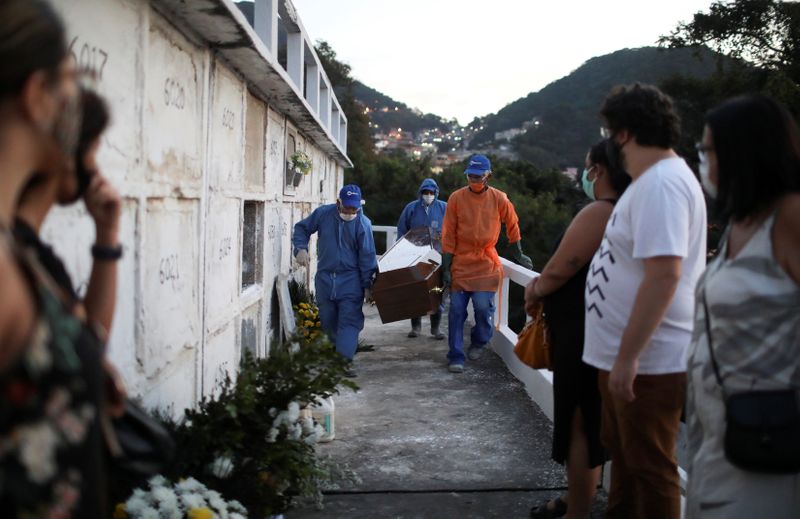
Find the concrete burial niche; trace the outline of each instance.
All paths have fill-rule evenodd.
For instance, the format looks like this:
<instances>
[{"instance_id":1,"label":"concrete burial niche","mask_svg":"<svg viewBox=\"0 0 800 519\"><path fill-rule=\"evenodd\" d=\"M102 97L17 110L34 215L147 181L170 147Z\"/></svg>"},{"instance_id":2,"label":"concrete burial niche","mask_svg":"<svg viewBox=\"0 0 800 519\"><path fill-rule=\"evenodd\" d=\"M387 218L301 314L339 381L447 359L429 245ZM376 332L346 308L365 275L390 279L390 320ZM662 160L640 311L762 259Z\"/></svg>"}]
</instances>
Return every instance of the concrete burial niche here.
<instances>
[{"instance_id":1,"label":"concrete burial niche","mask_svg":"<svg viewBox=\"0 0 800 519\"><path fill-rule=\"evenodd\" d=\"M220 194L214 194L209 197L209 214L214 216L207 220L207 248L211 251L206 260L206 332L213 332L223 324L231 320L235 315L238 305L239 283L240 261L241 254L240 249L241 224L240 219L240 200L226 197Z\"/></svg>"},{"instance_id":2,"label":"concrete burial niche","mask_svg":"<svg viewBox=\"0 0 800 519\"><path fill-rule=\"evenodd\" d=\"M69 48L80 70L89 71L94 78L89 84L106 98L113 111L110 128L105 133L99 155L104 174L117 183L124 178L136 180L140 177L142 153L140 116L142 108L141 90L131 86L140 84L143 77L142 47L147 34L144 28L147 6L144 2L129 0L81 0L79 4L74 0L52 0L56 8L63 17L67 26Z\"/></svg>"},{"instance_id":3,"label":"concrete burial niche","mask_svg":"<svg viewBox=\"0 0 800 519\"><path fill-rule=\"evenodd\" d=\"M212 146L212 153L210 153L212 186L216 188L241 189L243 177L243 160L244 134L243 118L244 88L242 82L232 73L218 63L213 69L213 79L212 116L209 129Z\"/></svg>"},{"instance_id":4,"label":"concrete burial niche","mask_svg":"<svg viewBox=\"0 0 800 519\"><path fill-rule=\"evenodd\" d=\"M198 223L199 201L186 199L150 199L147 203L145 218L144 273L144 288L143 307L145 334L144 366L147 376L155 374L171 363L177 362L182 351L196 349L201 339L199 298Z\"/></svg>"},{"instance_id":5,"label":"concrete burial niche","mask_svg":"<svg viewBox=\"0 0 800 519\"><path fill-rule=\"evenodd\" d=\"M145 82L145 142L149 180L185 188L199 189L202 183L203 129L205 122L202 109L204 92L202 85L205 63L204 52L196 49L177 31L158 16L151 16L148 40L148 72Z\"/></svg>"}]
</instances>

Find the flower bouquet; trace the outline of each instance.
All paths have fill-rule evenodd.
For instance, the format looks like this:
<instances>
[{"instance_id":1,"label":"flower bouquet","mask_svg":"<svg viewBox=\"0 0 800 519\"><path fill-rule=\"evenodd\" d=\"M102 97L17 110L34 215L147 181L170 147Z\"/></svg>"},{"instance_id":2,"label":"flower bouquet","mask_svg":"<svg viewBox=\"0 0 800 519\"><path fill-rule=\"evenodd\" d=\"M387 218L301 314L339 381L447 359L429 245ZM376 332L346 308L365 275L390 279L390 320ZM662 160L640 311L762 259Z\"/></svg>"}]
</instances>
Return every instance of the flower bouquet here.
<instances>
[{"instance_id":1,"label":"flower bouquet","mask_svg":"<svg viewBox=\"0 0 800 519\"><path fill-rule=\"evenodd\" d=\"M236 500L226 501L219 492L209 489L197 480L190 478L174 484L162 476L157 476L148 480L148 489L137 489L126 502L117 505L112 519L211 519L215 518L244 519L248 517L247 509Z\"/></svg>"}]
</instances>

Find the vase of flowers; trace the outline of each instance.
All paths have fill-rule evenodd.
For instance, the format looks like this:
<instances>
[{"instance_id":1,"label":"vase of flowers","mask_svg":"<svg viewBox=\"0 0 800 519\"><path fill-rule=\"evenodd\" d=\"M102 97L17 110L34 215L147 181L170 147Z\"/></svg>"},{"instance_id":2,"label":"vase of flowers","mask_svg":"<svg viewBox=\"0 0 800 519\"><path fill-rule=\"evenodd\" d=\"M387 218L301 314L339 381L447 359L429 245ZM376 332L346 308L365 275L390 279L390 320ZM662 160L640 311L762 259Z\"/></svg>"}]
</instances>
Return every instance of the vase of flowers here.
<instances>
[{"instance_id":1,"label":"vase of flowers","mask_svg":"<svg viewBox=\"0 0 800 519\"><path fill-rule=\"evenodd\" d=\"M310 157L303 151L297 151L292 154L287 162L287 182L291 182L296 187L298 186L304 176L310 174L313 165Z\"/></svg>"}]
</instances>

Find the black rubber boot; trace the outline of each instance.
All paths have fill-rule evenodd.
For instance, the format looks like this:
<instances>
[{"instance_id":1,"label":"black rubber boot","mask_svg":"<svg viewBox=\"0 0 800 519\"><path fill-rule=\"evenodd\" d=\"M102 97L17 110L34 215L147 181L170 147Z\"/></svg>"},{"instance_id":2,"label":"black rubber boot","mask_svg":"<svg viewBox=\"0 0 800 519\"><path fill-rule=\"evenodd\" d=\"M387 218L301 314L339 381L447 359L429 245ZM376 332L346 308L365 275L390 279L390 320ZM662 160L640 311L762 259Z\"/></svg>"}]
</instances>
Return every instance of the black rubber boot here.
<instances>
[{"instance_id":1,"label":"black rubber boot","mask_svg":"<svg viewBox=\"0 0 800 519\"><path fill-rule=\"evenodd\" d=\"M440 330L441 317L441 313L435 313L430 316L431 326L431 334L435 339L440 340L444 340L444 334Z\"/></svg>"},{"instance_id":2,"label":"black rubber boot","mask_svg":"<svg viewBox=\"0 0 800 519\"><path fill-rule=\"evenodd\" d=\"M421 317L411 319L412 330L408 334L408 338L413 338L418 337L421 331Z\"/></svg>"}]
</instances>

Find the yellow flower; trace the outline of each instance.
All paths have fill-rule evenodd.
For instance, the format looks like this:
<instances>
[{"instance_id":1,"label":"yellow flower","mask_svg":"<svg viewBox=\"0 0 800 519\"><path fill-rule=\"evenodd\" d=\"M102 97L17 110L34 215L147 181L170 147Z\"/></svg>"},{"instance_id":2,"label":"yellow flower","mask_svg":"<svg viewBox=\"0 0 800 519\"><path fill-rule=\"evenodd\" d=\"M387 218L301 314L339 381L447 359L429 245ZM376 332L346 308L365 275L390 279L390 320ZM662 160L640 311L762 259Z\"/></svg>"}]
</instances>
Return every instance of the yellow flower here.
<instances>
[{"instance_id":1,"label":"yellow flower","mask_svg":"<svg viewBox=\"0 0 800 519\"><path fill-rule=\"evenodd\" d=\"M188 519L214 519L214 514L209 508L203 507L201 508L193 508L188 511L187 515Z\"/></svg>"},{"instance_id":2,"label":"yellow flower","mask_svg":"<svg viewBox=\"0 0 800 519\"><path fill-rule=\"evenodd\" d=\"M303 326L309 328L314 326L314 324L312 321L308 320L306 320L303 324Z\"/></svg>"},{"instance_id":3,"label":"yellow flower","mask_svg":"<svg viewBox=\"0 0 800 519\"><path fill-rule=\"evenodd\" d=\"M306 303L300 303L300 307L306 309L310 308L308 307L310 306Z\"/></svg>"},{"instance_id":4,"label":"yellow flower","mask_svg":"<svg viewBox=\"0 0 800 519\"><path fill-rule=\"evenodd\" d=\"M316 322L314 325L314 327L319 328L321 327L321 323L320 322Z\"/></svg>"},{"instance_id":5,"label":"yellow flower","mask_svg":"<svg viewBox=\"0 0 800 519\"><path fill-rule=\"evenodd\" d=\"M127 519L128 515L124 503L118 503L115 508L112 517L115 519Z\"/></svg>"}]
</instances>

